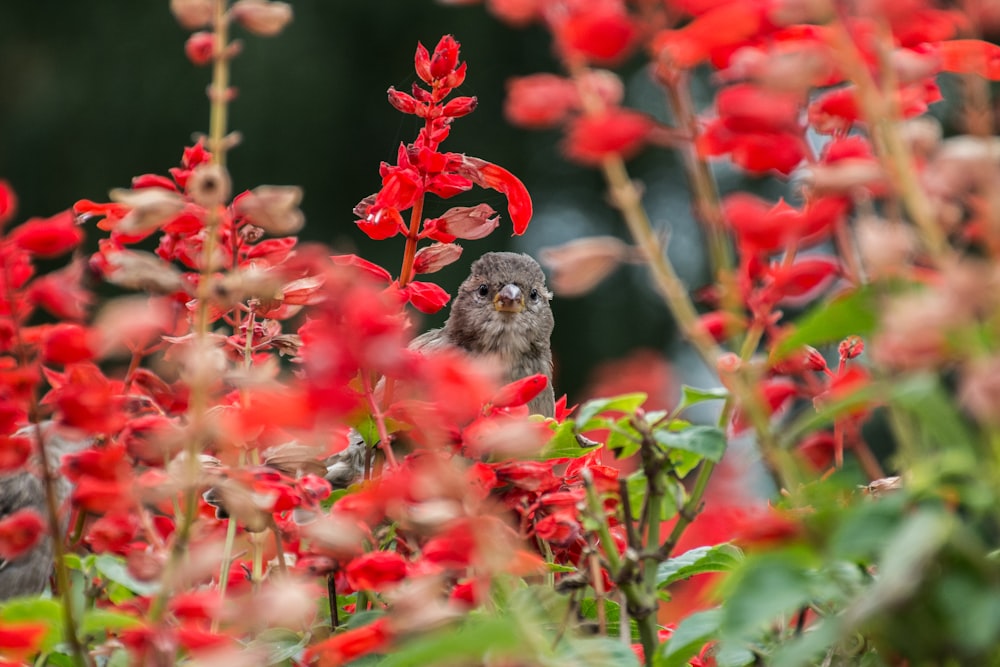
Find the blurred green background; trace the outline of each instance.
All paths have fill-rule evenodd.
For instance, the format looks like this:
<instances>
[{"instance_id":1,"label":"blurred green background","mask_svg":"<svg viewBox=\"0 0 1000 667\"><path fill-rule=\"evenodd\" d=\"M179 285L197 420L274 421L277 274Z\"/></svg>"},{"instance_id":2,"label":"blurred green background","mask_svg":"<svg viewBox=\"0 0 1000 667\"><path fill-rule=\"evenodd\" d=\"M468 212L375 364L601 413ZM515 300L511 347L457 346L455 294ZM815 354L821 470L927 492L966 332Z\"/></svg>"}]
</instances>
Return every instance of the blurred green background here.
<instances>
[{"instance_id":1,"label":"blurred green background","mask_svg":"<svg viewBox=\"0 0 1000 667\"><path fill-rule=\"evenodd\" d=\"M294 1L295 20L276 38L261 38L233 30L244 43L244 53L234 61L233 82L240 94L231 107L230 129L243 133L244 141L229 157L236 191L267 183L300 185L305 189L306 238L360 253L398 273L403 241L370 242L353 224L352 206L380 186L379 161L393 160L399 143L412 141L419 127L414 117L401 115L387 104L384 91L391 85L407 91L415 78L411 59L418 39L430 48L447 32L459 39L470 72L460 93L479 97L478 111L457 121L444 149L482 157L510 169L525 182L534 199L536 215L525 237L509 238L509 221L487 240L465 242L465 257L433 278L452 293L475 257L490 249L511 249L537 254L538 248L593 234L625 235L624 228L605 200L603 183L596 171L571 166L559 155L559 132L530 132L507 125L502 114L505 81L512 76L555 70L548 35L538 27L514 31L495 20L480 6L448 7L425 0ZM81 198L105 200L110 188L127 186L135 174L162 173L176 164L193 134L207 130L209 69L191 66L182 52L188 33L176 24L165 0L139 2L5 2L0 10L0 177L9 180L21 199L17 220L56 213ZM585 298L555 300L556 389L580 400L595 365L647 347L675 358L688 382L703 372L694 360L678 351L675 328L641 267L623 267ZM691 220L686 184L672 153L651 150L631 164L633 175L642 179L652 219L670 233L670 253L690 287L708 282L699 234ZM627 103L663 117L662 96L636 60L622 70L630 91ZM505 213L503 196L476 189L446 202L432 200L426 213L434 215L453 205L470 205L485 201ZM90 228L88 242L96 244L98 230ZM447 310L424 325L441 324Z\"/></svg>"}]
</instances>

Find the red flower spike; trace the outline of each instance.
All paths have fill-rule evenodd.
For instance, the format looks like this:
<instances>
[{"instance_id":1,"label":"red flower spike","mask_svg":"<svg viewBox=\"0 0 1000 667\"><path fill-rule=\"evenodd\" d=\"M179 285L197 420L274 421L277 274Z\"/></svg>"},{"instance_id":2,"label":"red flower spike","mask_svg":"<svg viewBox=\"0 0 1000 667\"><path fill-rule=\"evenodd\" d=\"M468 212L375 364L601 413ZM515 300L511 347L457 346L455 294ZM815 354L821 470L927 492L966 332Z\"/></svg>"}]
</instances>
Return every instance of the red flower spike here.
<instances>
[{"instance_id":1,"label":"red flower spike","mask_svg":"<svg viewBox=\"0 0 1000 667\"><path fill-rule=\"evenodd\" d=\"M53 258L63 255L78 246L84 240L84 233L76 224L76 219L72 210L68 210L49 218L33 218L15 228L9 238L19 247L40 258Z\"/></svg>"},{"instance_id":2,"label":"red flower spike","mask_svg":"<svg viewBox=\"0 0 1000 667\"><path fill-rule=\"evenodd\" d=\"M46 528L45 523L36 510L28 508L15 511L0 520L0 558L7 560L14 560L31 550L44 536Z\"/></svg>"},{"instance_id":3,"label":"red flower spike","mask_svg":"<svg viewBox=\"0 0 1000 667\"><path fill-rule=\"evenodd\" d=\"M303 660L308 664L315 664L319 667L339 667L363 656L385 650L392 639L387 618L380 618L369 624L334 635L323 641L306 649Z\"/></svg>"},{"instance_id":4,"label":"red flower spike","mask_svg":"<svg viewBox=\"0 0 1000 667\"><path fill-rule=\"evenodd\" d=\"M355 590L383 591L405 578L408 570L408 563L399 553L393 552L380 551L365 554L354 559L347 565L346 570L347 581Z\"/></svg>"},{"instance_id":5,"label":"red flower spike","mask_svg":"<svg viewBox=\"0 0 1000 667\"><path fill-rule=\"evenodd\" d=\"M17 207L17 198L15 193L8 182L4 180L0 180L0 230L13 216Z\"/></svg>"},{"instance_id":6,"label":"red flower spike","mask_svg":"<svg viewBox=\"0 0 1000 667\"><path fill-rule=\"evenodd\" d=\"M542 374L535 374L505 385L490 399L489 404L496 409L501 409L525 405L538 395L549 384L546 376Z\"/></svg>"},{"instance_id":7,"label":"red flower spike","mask_svg":"<svg viewBox=\"0 0 1000 667\"><path fill-rule=\"evenodd\" d=\"M451 297L445 290L436 284L411 280L403 289L406 300L418 310L426 314L433 314L437 312L447 304Z\"/></svg>"},{"instance_id":8,"label":"red flower spike","mask_svg":"<svg viewBox=\"0 0 1000 667\"><path fill-rule=\"evenodd\" d=\"M581 116L569 124L563 148L570 159L587 166L597 166L607 157L618 155L627 159L638 153L643 147L649 135L655 127L654 121L644 114L627 109L615 108L596 114Z\"/></svg>"}]
</instances>

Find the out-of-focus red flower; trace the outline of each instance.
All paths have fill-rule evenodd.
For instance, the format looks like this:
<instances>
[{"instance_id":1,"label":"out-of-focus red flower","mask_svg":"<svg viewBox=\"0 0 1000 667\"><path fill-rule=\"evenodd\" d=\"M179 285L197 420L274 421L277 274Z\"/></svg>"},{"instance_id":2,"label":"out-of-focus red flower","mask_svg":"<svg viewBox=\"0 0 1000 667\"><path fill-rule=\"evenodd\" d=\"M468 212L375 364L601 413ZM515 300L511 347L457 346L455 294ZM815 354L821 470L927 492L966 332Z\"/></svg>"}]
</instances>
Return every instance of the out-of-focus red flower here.
<instances>
[{"instance_id":1,"label":"out-of-focus red flower","mask_svg":"<svg viewBox=\"0 0 1000 667\"><path fill-rule=\"evenodd\" d=\"M33 444L30 438L22 436L0 435L0 474L13 472L22 470L33 452Z\"/></svg>"},{"instance_id":2,"label":"out-of-focus red flower","mask_svg":"<svg viewBox=\"0 0 1000 667\"><path fill-rule=\"evenodd\" d=\"M681 29L662 31L655 36L650 47L652 52L666 65L684 69L689 69L707 60L717 51L730 51L736 46L745 42L759 33L766 21L762 4L754 2L726 2L703 13Z\"/></svg>"},{"instance_id":3,"label":"out-of-focus red flower","mask_svg":"<svg viewBox=\"0 0 1000 667\"><path fill-rule=\"evenodd\" d=\"M14 191L6 180L0 179L0 229L12 218L17 208L17 198Z\"/></svg>"},{"instance_id":4,"label":"out-of-focus red flower","mask_svg":"<svg viewBox=\"0 0 1000 667\"><path fill-rule=\"evenodd\" d=\"M525 405L541 392L549 384L546 375L536 374L508 384L503 387L490 399L489 403L495 408L500 409Z\"/></svg>"},{"instance_id":5,"label":"out-of-focus red flower","mask_svg":"<svg viewBox=\"0 0 1000 667\"><path fill-rule=\"evenodd\" d=\"M771 287L782 304L797 306L811 302L839 276L841 269L840 262L834 257L819 255L798 258L790 267L779 265L770 272L773 283Z\"/></svg>"},{"instance_id":6,"label":"out-of-focus red flower","mask_svg":"<svg viewBox=\"0 0 1000 667\"><path fill-rule=\"evenodd\" d=\"M363 271L377 280L387 282L391 281L391 274L384 268L365 259L353 254L331 256L335 264L343 266L351 266Z\"/></svg>"},{"instance_id":7,"label":"out-of-focus red flower","mask_svg":"<svg viewBox=\"0 0 1000 667\"><path fill-rule=\"evenodd\" d=\"M126 554L126 547L134 540L139 528L139 521L137 517L130 513L115 512L104 515L95 521L87 530L84 540L95 553L113 553L121 555Z\"/></svg>"},{"instance_id":8,"label":"out-of-focus red flower","mask_svg":"<svg viewBox=\"0 0 1000 667\"><path fill-rule=\"evenodd\" d=\"M696 146L700 154L707 157L729 155L733 162L747 171L756 174L764 174L772 171L787 176L804 158L801 136L789 133L761 132L733 132L725 127L721 120L717 119L708 124L696 140Z\"/></svg>"},{"instance_id":9,"label":"out-of-focus red flower","mask_svg":"<svg viewBox=\"0 0 1000 667\"><path fill-rule=\"evenodd\" d=\"M82 242L84 238L84 233L76 223L76 219L72 210L67 210L49 218L33 218L15 228L10 235L10 239L19 247L39 257L46 258L58 257L70 251Z\"/></svg>"},{"instance_id":10,"label":"out-of-focus red flower","mask_svg":"<svg viewBox=\"0 0 1000 667\"><path fill-rule=\"evenodd\" d=\"M397 583L406 577L408 566L406 559L397 552L385 551L380 551L365 554L354 559L346 566L346 574L348 582L355 590L362 590L381 591Z\"/></svg>"},{"instance_id":11,"label":"out-of-focus red flower","mask_svg":"<svg viewBox=\"0 0 1000 667\"><path fill-rule=\"evenodd\" d=\"M591 2L581 5L563 21L556 25L556 38L567 57L581 56L597 64L617 64L627 56L634 45L639 31L621 0L591 0Z\"/></svg>"},{"instance_id":12,"label":"out-of-focus red flower","mask_svg":"<svg viewBox=\"0 0 1000 667\"><path fill-rule=\"evenodd\" d=\"M564 122L579 104L579 96L573 81L550 73L540 73L531 75L509 79L506 84L507 92L504 107L504 115L510 123L524 128L541 129L555 127Z\"/></svg>"},{"instance_id":13,"label":"out-of-focus red flower","mask_svg":"<svg viewBox=\"0 0 1000 667\"><path fill-rule=\"evenodd\" d=\"M0 626L0 653L15 660L24 660L40 650L41 644L49 628L47 623L35 621L1 621Z\"/></svg>"},{"instance_id":14,"label":"out-of-focus red flower","mask_svg":"<svg viewBox=\"0 0 1000 667\"><path fill-rule=\"evenodd\" d=\"M107 379L96 366L88 363L79 363L68 366L60 384L52 389L44 400L53 403L57 410L57 421L62 424L96 434L114 433L125 424L126 414L121 410L124 399L120 394L120 383L115 383ZM53 374L48 373L49 380L56 378Z\"/></svg>"},{"instance_id":15,"label":"out-of-focus red flower","mask_svg":"<svg viewBox=\"0 0 1000 667\"><path fill-rule=\"evenodd\" d=\"M49 328L43 336L41 348L43 362L48 363L53 363L65 365L89 360L93 358L94 354L93 335L88 329L80 325L71 323L60 323Z\"/></svg>"},{"instance_id":16,"label":"out-of-focus red flower","mask_svg":"<svg viewBox=\"0 0 1000 667\"><path fill-rule=\"evenodd\" d=\"M0 557L10 561L23 555L33 548L44 536L46 528L45 523L36 510L29 508L24 508L11 513L0 520Z\"/></svg>"},{"instance_id":17,"label":"out-of-focus red flower","mask_svg":"<svg viewBox=\"0 0 1000 667\"><path fill-rule=\"evenodd\" d=\"M828 431L820 431L811 434L798 443L796 450L797 454L809 464L814 470L819 471L827 470L834 464L837 445L834 434Z\"/></svg>"},{"instance_id":18,"label":"out-of-focus red flower","mask_svg":"<svg viewBox=\"0 0 1000 667\"><path fill-rule=\"evenodd\" d=\"M941 70L948 72L977 74L991 80L1000 80L1000 46L980 40L968 39L960 39L941 42L935 45L937 53L941 58Z\"/></svg>"},{"instance_id":19,"label":"out-of-focus red flower","mask_svg":"<svg viewBox=\"0 0 1000 667\"><path fill-rule=\"evenodd\" d=\"M60 320L80 321L86 316L87 310L93 299L91 293L84 289L81 285L85 264L84 260L76 260L62 269L47 274L31 282L27 291L28 300L41 307Z\"/></svg>"},{"instance_id":20,"label":"out-of-focus red flower","mask_svg":"<svg viewBox=\"0 0 1000 667\"><path fill-rule=\"evenodd\" d=\"M202 31L193 33L185 43L185 54L192 63L198 66L203 66L212 62L214 58L214 34Z\"/></svg>"},{"instance_id":21,"label":"out-of-focus red flower","mask_svg":"<svg viewBox=\"0 0 1000 667\"><path fill-rule=\"evenodd\" d=\"M600 113L581 116L570 122L564 142L563 148L569 158L584 165L597 166L607 157L618 155L626 159L632 157L641 150L655 126L655 122L645 114L622 108L613 108Z\"/></svg>"},{"instance_id":22,"label":"out-of-focus red flower","mask_svg":"<svg viewBox=\"0 0 1000 667\"><path fill-rule=\"evenodd\" d=\"M309 664L315 664L319 667L339 667L358 658L387 648L393 637L386 618L380 618L367 625L334 635L325 640L306 649L304 661Z\"/></svg>"},{"instance_id":23,"label":"out-of-focus red flower","mask_svg":"<svg viewBox=\"0 0 1000 667\"><path fill-rule=\"evenodd\" d=\"M802 100L798 95L769 91L752 84L735 84L724 88L717 93L716 100L716 109L723 124L728 130L738 133L771 133L796 132L800 130L800 113L802 109Z\"/></svg>"}]
</instances>

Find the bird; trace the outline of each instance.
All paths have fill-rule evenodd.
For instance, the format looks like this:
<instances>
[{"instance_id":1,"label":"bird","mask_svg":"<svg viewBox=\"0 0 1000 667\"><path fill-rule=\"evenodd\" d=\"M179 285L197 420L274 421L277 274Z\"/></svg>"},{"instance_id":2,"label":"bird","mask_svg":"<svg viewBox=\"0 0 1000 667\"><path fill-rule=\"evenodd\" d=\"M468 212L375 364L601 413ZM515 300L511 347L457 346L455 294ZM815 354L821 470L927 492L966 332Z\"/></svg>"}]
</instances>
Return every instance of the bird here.
<instances>
[{"instance_id":1,"label":"bird","mask_svg":"<svg viewBox=\"0 0 1000 667\"><path fill-rule=\"evenodd\" d=\"M50 535L46 533L32 549L15 559L0 559L0 601L15 597L35 595L44 591L49 582L53 567L53 547ZM30 508L43 517L47 515L45 491L42 481L35 472L25 470L0 476L0 519L20 510ZM40 432L46 441L46 453L50 470L59 470L63 455L83 449L93 444L93 439L69 433L62 433L50 419L39 424L37 428L29 426L18 431L15 436L35 439ZM57 476L53 481L57 504L61 505L72 490L72 485L65 477ZM64 514L60 519L60 531L65 534L67 518Z\"/></svg>"},{"instance_id":2,"label":"bird","mask_svg":"<svg viewBox=\"0 0 1000 667\"><path fill-rule=\"evenodd\" d=\"M550 305L552 294L546 287L544 274L539 264L527 254L508 252L488 252L472 264L470 274L460 286L447 321L442 328L431 330L415 338L409 347L417 351L431 351L455 347L474 357L491 359L498 362L508 383L536 374L544 374L548 380L546 388L528 404L529 412L547 417L554 417L554 392L552 386L552 357L550 339L554 326L554 319Z\"/></svg>"},{"instance_id":3,"label":"bird","mask_svg":"<svg viewBox=\"0 0 1000 667\"><path fill-rule=\"evenodd\" d=\"M510 252L488 252L472 263L469 275L461 284L444 327L427 331L412 340L408 348L420 352L431 352L448 349L458 349L473 357L497 360L503 372L505 382L511 382L536 374L543 374L548 380L546 388L527 404L531 413L553 418L555 412L554 392L552 385L553 368L550 338L555 325L550 303L553 295L546 286L545 277L540 265L529 255ZM326 460L327 472L326 478L334 488L346 488L363 476L366 446L360 434L352 430L347 448Z\"/></svg>"}]
</instances>

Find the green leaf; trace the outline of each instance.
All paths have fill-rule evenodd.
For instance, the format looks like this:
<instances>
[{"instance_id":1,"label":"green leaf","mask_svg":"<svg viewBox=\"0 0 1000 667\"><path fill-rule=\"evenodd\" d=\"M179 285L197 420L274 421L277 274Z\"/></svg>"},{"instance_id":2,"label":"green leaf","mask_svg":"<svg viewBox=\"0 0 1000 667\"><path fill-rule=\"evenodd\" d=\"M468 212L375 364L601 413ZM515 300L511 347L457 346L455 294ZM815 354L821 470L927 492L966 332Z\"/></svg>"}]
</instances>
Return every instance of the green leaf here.
<instances>
[{"instance_id":1,"label":"green leaf","mask_svg":"<svg viewBox=\"0 0 1000 667\"><path fill-rule=\"evenodd\" d=\"M575 424L573 420L567 420L557 426L553 435L543 449L541 455L541 459L564 458L578 458L593 451L594 447L582 447L576 437Z\"/></svg>"},{"instance_id":2,"label":"green leaf","mask_svg":"<svg viewBox=\"0 0 1000 667\"><path fill-rule=\"evenodd\" d=\"M269 628L260 633L247 645L248 649L260 648L268 652L268 665L275 665L291 659L300 659L305 647L309 642L309 638L301 636L297 633L284 628Z\"/></svg>"},{"instance_id":3,"label":"green leaf","mask_svg":"<svg viewBox=\"0 0 1000 667\"><path fill-rule=\"evenodd\" d=\"M523 652L524 645L513 620L504 618L470 618L463 626L430 633L399 646L386 659L379 663L379 667L428 667L432 665L478 662L488 655L497 658L508 653L515 654Z\"/></svg>"},{"instance_id":4,"label":"green leaf","mask_svg":"<svg viewBox=\"0 0 1000 667\"><path fill-rule=\"evenodd\" d=\"M714 400L724 400L729 397L729 392L725 388L703 389L693 387L686 385L682 385L682 397L680 402L675 409L674 414L679 414L687 408L693 405L707 401Z\"/></svg>"},{"instance_id":5,"label":"green leaf","mask_svg":"<svg viewBox=\"0 0 1000 667\"><path fill-rule=\"evenodd\" d=\"M752 638L755 634L769 626L778 615L795 611L811 600L811 555L802 549L760 554L744 560L743 566L735 570L727 582L727 589L724 593L722 632L723 638L739 642Z\"/></svg>"},{"instance_id":6,"label":"green leaf","mask_svg":"<svg viewBox=\"0 0 1000 667\"><path fill-rule=\"evenodd\" d=\"M80 624L80 630L86 636L96 636L100 633L127 629L141 625L141 621L133 616L119 612L103 609L93 608L86 611Z\"/></svg>"},{"instance_id":7,"label":"green leaf","mask_svg":"<svg viewBox=\"0 0 1000 667\"><path fill-rule=\"evenodd\" d=\"M609 636L617 636L620 630L620 605L614 601L608 600L602 600L605 607L606 633ZM597 601L593 598L583 598L579 604L579 612L581 617L592 621L597 622L599 618L597 605Z\"/></svg>"},{"instance_id":8,"label":"green leaf","mask_svg":"<svg viewBox=\"0 0 1000 667\"><path fill-rule=\"evenodd\" d=\"M949 447L963 443L971 443L975 441L963 418L957 411L954 403L945 391L936 375L922 374L897 384L893 393L894 401L911 413L926 433L941 445Z\"/></svg>"},{"instance_id":9,"label":"green leaf","mask_svg":"<svg viewBox=\"0 0 1000 667\"><path fill-rule=\"evenodd\" d=\"M610 637L594 637L590 638L575 638L560 644L558 665L568 667L639 667L638 658L628 645Z\"/></svg>"},{"instance_id":10,"label":"green leaf","mask_svg":"<svg viewBox=\"0 0 1000 667\"><path fill-rule=\"evenodd\" d=\"M835 616L830 616L823 619L797 638L780 646L774 653L771 664L775 667L806 667L819 664L821 655L840 638L840 619Z\"/></svg>"},{"instance_id":11,"label":"green leaf","mask_svg":"<svg viewBox=\"0 0 1000 667\"><path fill-rule=\"evenodd\" d=\"M56 601L51 599L29 598L15 598L4 601L0 607L0 622L21 622L34 621L41 622L47 625L48 629L41 643L41 651L46 652L51 652L63 638L63 617L61 605Z\"/></svg>"},{"instance_id":12,"label":"green leaf","mask_svg":"<svg viewBox=\"0 0 1000 667\"><path fill-rule=\"evenodd\" d=\"M699 574L710 572L730 571L743 560L743 553L739 548L731 544L725 543L714 546L705 546L692 549L679 556L672 558L660 564L657 569L657 586L663 588L675 582Z\"/></svg>"},{"instance_id":13,"label":"green leaf","mask_svg":"<svg viewBox=\"0 0 1000 667\"><path fill-rule=\"evenodd\" d=\"M633 393L611 397L596 399L587 402L582 405L576 417L577 432L585 432L602 426L600 421L595 421L596 416L605 412L615 412L634 413L645 401L648 396L644 393Z\"/></svg>"},{"instance_id":14,"label":"green leaf","mask_svg":"<svg viewBox=\"0 0 1000 667\"><path fill-rule=\"evenodd\" d=\"M876 301L876 293L870 288L861 288L845 296L838 297L827 303L818 304L798 320L792 333L774 346L773 355L776 359L781 359L805 345L820 346L831 343L837 342L850 335L866 336L874 330L879 312Z\"/></svg>"},{"instance_id":15,"label":"green leaf","mask_svg":"<svg viewBox=\"0 0 1000 667\"><path fill-rule=\"evenodd\" d=\"M641 437L637 430L630 423L631 417L627 416L620 419L612 425L606 445L608 449L612 451L618 459L622 459L630 457L640 449L640 443Z\"/></svg>"},{"instance_id":16,"label":"green leaf","mask_svg":"<svg viewBox=\"0 0 1000 667\"><path fill-rule=\"evenodd\" d=\"M721 429L712 426L696 425L677 432L666 430L658 430L653 433L654 439L666 448L679 449L693 453L715 462L720 461L726 449L726 438Z\"/></svg>"},{"instance_id":17,"label":"green leaf","mask_svg":"<svg viewBox=\"0 0 1000 667\"><path fill-rule=\"evenodd\" d=\"M654 662L657 667L687 667L689 659L698 653L706 643L716 638L723 616L722 609L716 608L693 614L684 619L676 628L667 642L662 644Z\"/></svg>"},{"instance_id":18,"label":"green leaf","mask_svg":"<svg viewBox=\"0 0 1000 667\"><path fill-rule=\"evenodd\" d=\"M128 572L123 559L118 558L109 554L100 554L95 561L95 566L99 573L109 580L119 584L139 595L145 596L152 595L158 592L160 587L158 582L144 582L135 578Z\"/></svg>"}]
</instances>

